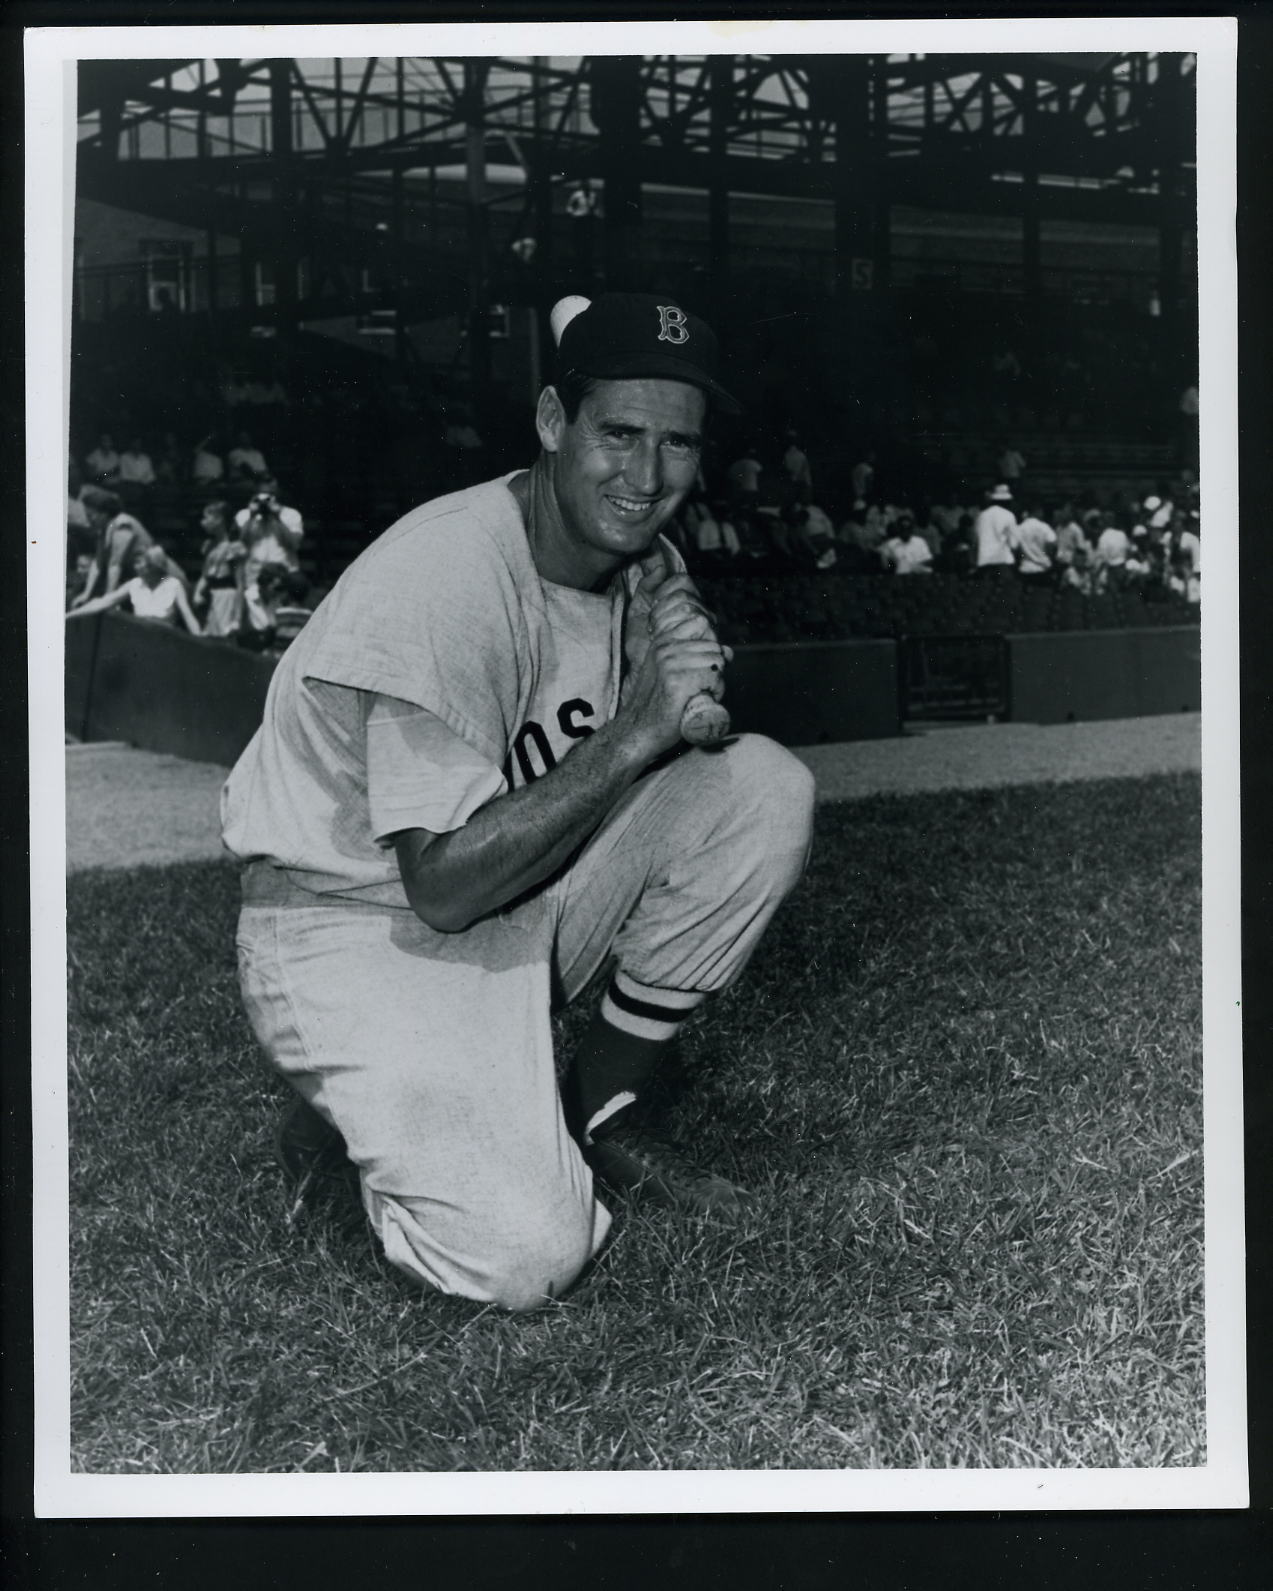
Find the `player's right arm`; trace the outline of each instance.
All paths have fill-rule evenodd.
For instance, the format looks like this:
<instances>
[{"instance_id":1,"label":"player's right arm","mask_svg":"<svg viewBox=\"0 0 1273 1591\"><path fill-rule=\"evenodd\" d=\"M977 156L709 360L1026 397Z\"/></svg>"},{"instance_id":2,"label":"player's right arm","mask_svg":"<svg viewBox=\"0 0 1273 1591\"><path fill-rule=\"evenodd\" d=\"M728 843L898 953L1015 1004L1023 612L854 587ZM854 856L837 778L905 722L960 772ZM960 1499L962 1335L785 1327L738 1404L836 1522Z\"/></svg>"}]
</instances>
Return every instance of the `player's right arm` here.
<instances>
[{"instance_id":1,"label":"player's right arm","mask_svg":"<svg viewBox=\"0 0 1273 1591\"><path fill-rule=\"evenodd\" d=\"M662 617L627 682L618 713L536 781L487 803L456 829L442 834L411 827L392 836L408 901L418 917L437 932L459 932L548 879L584 843L620 797L650 763L680 742L681 717L687 702L702 690L719 691L724 653L714 638L695 631L677 580L664 601Z\"/></svg>"}]
</instances>

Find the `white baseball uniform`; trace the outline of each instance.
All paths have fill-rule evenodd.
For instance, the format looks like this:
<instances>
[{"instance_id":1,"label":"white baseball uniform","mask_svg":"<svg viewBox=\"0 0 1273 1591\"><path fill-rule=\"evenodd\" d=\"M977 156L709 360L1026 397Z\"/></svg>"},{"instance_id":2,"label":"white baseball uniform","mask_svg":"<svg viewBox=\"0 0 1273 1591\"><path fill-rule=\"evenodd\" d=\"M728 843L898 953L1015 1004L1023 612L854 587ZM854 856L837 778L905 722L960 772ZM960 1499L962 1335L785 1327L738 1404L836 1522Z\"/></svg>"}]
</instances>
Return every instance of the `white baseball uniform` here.
<instances>
[{"instance_id":1,"label":"white baseball uniform","mask_svg":"<svg viewBox=\"0 0 1273 1591\"><path fill-rule=\"evenodd\" d=\"M390 837L407 827L449 832L498 795L541 776L619 707L624 633L640 570L625 569L602 594L555 586L537 574L509 476L432 502L407 514L349 568L277 666L261 727L230 776L222 796L224 843L246 865L238 944L242 993L256 1034L273 1061L342 1133L361 1174L364 1204L391 1261L417 1280L470 1297L525 1308L567 1287L603 1240L610 1217L594 1198L591 1175L562 1121L551 1041L551 1004L575 997L610 957L624 1008L689 1011L737 975L807 857L813 786L803 765L772 743L747 735L716 751L688 751L643 777L619 801L570 864L542 887L457 934L435 933L410 911Z\"/></svg>"}]
</instances>

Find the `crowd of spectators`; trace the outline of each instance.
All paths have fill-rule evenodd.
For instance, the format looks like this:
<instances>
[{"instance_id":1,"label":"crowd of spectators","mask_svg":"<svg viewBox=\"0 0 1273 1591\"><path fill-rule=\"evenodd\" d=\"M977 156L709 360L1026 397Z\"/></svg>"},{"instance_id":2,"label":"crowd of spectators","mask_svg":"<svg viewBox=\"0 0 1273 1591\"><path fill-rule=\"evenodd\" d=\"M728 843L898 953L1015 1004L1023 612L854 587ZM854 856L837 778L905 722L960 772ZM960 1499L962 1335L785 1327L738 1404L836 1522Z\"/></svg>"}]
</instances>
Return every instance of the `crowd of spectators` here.
<instances>
[{"instance_id":1,"label":"crowd of spectators","mask_svg":"<svg viewBox=\"0 0 1273 1591\"><path fill-rule=\"evenodd\" d=\"M938 573L979 580L1020 581L1037 589L1056 586L1090 596L1135 589L1147 597L1174 595L1194 604L1200 600L1200 501L1196 471L1186 466L1175 480L1099 493L1076 489L1046 497L1030 484L1026 457L1006 440L996 454L997 481L954 484L946 492L915 493L901 480L881 482L874 450L864 449L823 488L796 431L787 430L780 436L749 439L728 462L705 468L673 531L692 570L711 576L757 574L890 575L905 579Z\"/></svg>"},{"instance_id":2,"label":"crowd of spectators","mask_svg":"<svg viewBox=\"0 0 1273 1591\"><path fill-rule=\"evenodd\" d=\"M310 611L311 586L300 565L305 521L298 510L282 501L278 483L252 435L241 428L226 451L217 435L203 435L192 448L182 449L174 433L165 434L154 458L140 437L132 437L122 454L116 451L111 433L101 432L81 463L73 456L69 462L66 553L68 619L119 607L142 619L172 625L258 651L278 650L294 637ZM165 485L188 489L199 510L199 563L196 577L157 542L146 523L156 490Z\"/></svg>"},{"instance_id":3,"label":"crowd of spectators","mask_svg":"<svg viewBox=\"0 0 1273 1591\"><path fill-rule=\"evenodd\" d=\"M506 417L485 416L480 431L468 406L455 401L432 424L403 382L358 385L336 379L293 400L268 369L249 378L230 362L206 379L211 405L188 403L148 428L135 422L136 408L118 408L112 430L91 423L70 466L67 610L92 612L101 597L167 623L190 624L175 601L156 614L154 600L136 584L157 523L167 545L161 551L202 634L260 650L281 647L344 565L323 529L343 520L369 541L412 503L516 465L525 442ZM979 450L980 474L961 460L928 469L920 452L885 443L840 447L825 433L809 439L793 424L773 424L714 443L705 455L698 483L671 530L693 572L709 578L811 576L828 583L859 575L911 580L935 574L1100 596L1121 591L1197 604L1200 596L1200 510L1196 471L1186 465L1173 480L1127 480L1119 490L1081 485L1058 492L1052 470L1046 495L1032 483L1027 443L991 433ZM302 515L284 501L283 470L320 524L307 542Z\"/></svg>"}]
</instances>

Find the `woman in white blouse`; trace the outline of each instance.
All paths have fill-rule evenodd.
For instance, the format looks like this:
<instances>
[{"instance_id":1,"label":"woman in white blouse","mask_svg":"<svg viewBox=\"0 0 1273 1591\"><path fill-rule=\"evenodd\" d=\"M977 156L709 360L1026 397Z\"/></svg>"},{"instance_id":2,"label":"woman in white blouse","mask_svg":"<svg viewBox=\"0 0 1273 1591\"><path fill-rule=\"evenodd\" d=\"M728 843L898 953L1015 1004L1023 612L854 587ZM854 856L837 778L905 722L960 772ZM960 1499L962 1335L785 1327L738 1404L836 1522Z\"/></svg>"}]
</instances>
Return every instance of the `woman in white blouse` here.
<instances>
[{"instance_id":1,"label":"woman in white blouse","mask_svg":"<svg viewBox=\"0 0 1273 1591\"><path fill-rule=\"evenodd\" d=\"M139 552L134 565L136 574L109 594L87 601L66 616L74 618L116 607L127 601L136 617L172 624L179 618L192 635L201 635L201 627L190 606L183 583L170 570L166 553L156 544Z\"/></svg>"}]
</instances>

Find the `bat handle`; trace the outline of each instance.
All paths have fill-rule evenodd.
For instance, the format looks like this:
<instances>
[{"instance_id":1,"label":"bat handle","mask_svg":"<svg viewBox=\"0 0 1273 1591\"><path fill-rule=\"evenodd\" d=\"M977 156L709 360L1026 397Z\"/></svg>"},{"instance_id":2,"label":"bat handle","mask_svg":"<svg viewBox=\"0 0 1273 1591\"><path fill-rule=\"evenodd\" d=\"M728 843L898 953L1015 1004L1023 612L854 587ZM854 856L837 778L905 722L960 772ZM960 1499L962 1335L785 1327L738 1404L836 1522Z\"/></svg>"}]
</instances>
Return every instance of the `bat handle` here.
<instances>
[{"instance_id":1,"label":"bat handle","mask_svg":"<svg viewBox=\"0 0 1273 1591\"><path fill-rule=\"evenodd\" d=\"M683 710L680 727L682 738L691 745L708 745L716 743L729 735L731 727L729 711L707 691L702 691L689 700Z\"/></svg>"}]
</instances>

